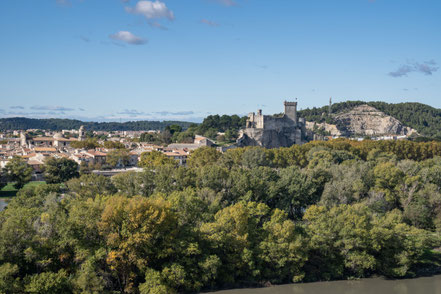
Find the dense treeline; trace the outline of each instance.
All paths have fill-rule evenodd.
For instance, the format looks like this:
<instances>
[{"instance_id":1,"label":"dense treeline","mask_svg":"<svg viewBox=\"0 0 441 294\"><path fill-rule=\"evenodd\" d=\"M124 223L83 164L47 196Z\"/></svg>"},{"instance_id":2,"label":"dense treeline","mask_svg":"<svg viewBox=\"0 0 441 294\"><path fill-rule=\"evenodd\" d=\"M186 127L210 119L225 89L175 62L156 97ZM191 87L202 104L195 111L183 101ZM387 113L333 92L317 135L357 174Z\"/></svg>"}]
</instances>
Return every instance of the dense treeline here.
<instances>
[{"instance_id":1,"label":"dense treeline","mask_svg":"<svg viewBox=\"0 0 441 294\"><path fill-rule=\"evenodd\" d=\"M382 102L345 101L347 102L336 103L332 105L332 113L335 114L342 112L348 111L357 106L367 104L397 119L405 125L416 129L420 134L425 136L441 138L441 110L421 103L403 103L393 104ZM299 115L308 121L334 123L336 123L333 118L328 116L328 106L323 107L301 110Z\"/></svg>"},{"instance_id":2,"label":"dense treeline","mask_svg":"<svg viewBox=\"0 0 441 294\"><path fill-rule=\"evenodd\" d=\"M200 135L210 138L220 144L227 143L233 143L237 138L239 129L244 128L246 121L246 117L241 118L236 115L211 115L206 117L201 124L192 124L186 129L184 129L178 125L173 125L167 126L161 134L152 134L148 133L142 134L139 140L142 142L146 142L158 144L168 144L173 142L184 143L193 143L195 136Z\"/></svg>"},{"instance_id":3,"label":"dense treeline","mask_svg":"<svg viewBox=\"0 0 441 294\"><path fill-rule=\"evenodd\" d=\"M200 148L193 152L186 167L180 166L159 152L144 153L139 164L144 167L143 173L129 172L109 178L88 174L67 181L65 186L47 185L23 188L0 216L0 292L59 293L150 293L194 292L226 287L366 277L376 274L392 277L410 277L417 274L433 247L440 245L441 217L441 143L389 142L336 140L328 142L315 142L289 148L269 149L254 147L233 149L222 154L211 148Z\"/></svg>"},{"instance_id":4,"label":"dense treeline","mask_svg":"<svg viewBox=\"0 0 441 294\"><path fill-rule=\"evenodd\" d=\"M178 125L183 128L187 128L193 124L189 122L175 121L133 121L121 123L115 122L86 122L70 119L35 119L19 117L14 118L0 118L0 130L16 130L37 129L52 130L57 131L65 129L79 129L80 126L84 125L87 131L130 131L153 130L164 130L167 126L174 125Z\"/></svg>"}]
</instances>

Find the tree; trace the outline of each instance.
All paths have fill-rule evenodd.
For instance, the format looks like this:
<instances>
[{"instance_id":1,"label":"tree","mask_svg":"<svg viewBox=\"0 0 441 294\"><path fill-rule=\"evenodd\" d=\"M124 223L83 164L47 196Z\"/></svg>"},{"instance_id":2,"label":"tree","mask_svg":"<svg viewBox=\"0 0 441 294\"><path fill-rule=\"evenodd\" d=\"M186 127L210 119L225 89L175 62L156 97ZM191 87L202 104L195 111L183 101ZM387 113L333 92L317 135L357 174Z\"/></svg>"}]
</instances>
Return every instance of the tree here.
<instances>
[{"instance_id":1,"label":"tree","mask_svg":"<svg viewBox=\"0 0 441 294\"><path fill-rule=\"evenodd\" d=\"M141 272L145 272L148 267L160 267L163 259L173 255L174 240L173 240L177 227L177 221L176 217L170 210L168 204L160 200L153 200L142 197L129 198L118 196L114 196L107 200L99 225L100 234L105 238L108 251L106 262L120 283L121 287L120 291L133 292L137 284L137 275Z\"/></svg>"},{"instance_id":2,"label":"tree","mask_svg":"<svg viewBox=\"0 0 441 294\"><path fill-rule=\"evenodd\" d=\"M242 165L245 167L249 168L253 168L261 166L265 166L269 165L269 160L267 159L267 155L264 148L259 147L247 147L245 151L242 156Z\"/></svg>"},{"instance_id":3,"label":"tree","mask_svg":"<svg viewBox=\"0 0 441 294\"><path fill-rule=\"evenodd\" d=\"M378 216L372 213L368 207L362 204L354 205L341 205L330 208L320 207L313 205L306 210L304 217L305 227L310 239L309 250L309 259L305 267L309 280L324 280L349 277L365 277L375 271L390 277L404 277L423 254L431 245L431 238L426 231L417 229L404 224L401 214L397 209L382 216Z\"/></svg>"},{"instance_id":4,"label":"tree","mask_svg":"<svg viewBox=\"0 0 441 294\"><path fill-rule=\"evenodd\" d=\"M182 127L178 125L174 124L172 125L170 125L165 128L165 130L170 132L172 136L173 135L176 133L178 133L182 132Z\"/></svg>"},{"instance_id":5,"label":"tree","mask_svg":"<svg viewBox=\"0 0 441 294\"><path fill-rule=\"evenodd\" d=\"M129 165L130 159L130 155L128 150L124 149L117 149L110 151L107 155L106 159L106 163L113 167L124 167L128 165Z\"/></svg>"},{"instance_id":6,"label":"tree","mask_svg":"<svg viewBox=\"0 0 441 294\"><path fill-rule=\"evenodd\" d=\"M279 283L298 282L304 280L305 276L303 267L308 258L307 253L307 239L300 229L292 221L287 219L287 214L279 209L275 209L272 213L271 218L263 224L263 233L264 237L259 245L260 253L259 257L263 262L262 276L274 283Z\"/></svg>"},{"instance_id":7,"label":"tree","mask_svg":"<svg viewBox=\"0 0 441 294\"><path fill-rule=\"evenodd\" d=\"M95 149L101 146L98 142L96 138L89 138L83 141L75 141L71 142L70 146L74 148L81 149Z\"/></svg>"},{"instance_id":8,"label":"tree","mask_svg":"<svg viewBox=\"0 0 441 294\"><path fill-rule=\"evenodd\" d=\"M130 172L126 172L118 174L112 177L111 181L116 188L119 193L126 196L131 197L139 194L138 192L140 187L139 180L139 176L137 172L133 171L128 171Z\"/></svg>"},{"instance_id":9,"label":"tree","mask_svg":"<svg viewBox=\"0 0 441 294\"><path fill-rule=\"evenodd\" d=\"M5 186L7 185L7 177L5 173L6 172L2 172L4 171L0 169L0 190Z\"/></svg>"},{"instance_id":10,"label":"tree","mask_svg":"<svg viewBox=\"0 0 441 294\"><path fill-rule=\"evenodd\" d=\"M375 167L374 171L375 182L375 186L378 191L385 193L385 197L388 202L392 208L399 207L398 188L399 184L403 183L404 176L403 172L399 169L392 163L387 162L385 163L381 163Z\"/></svg>"},{"instance_id":11,"label":"tree","mask_svg":"<svg viewBox=\"0 0 441 294\"><path fill-rule=\"evenodd\" d=\"M19 276L19 269L17 265L14 265L9 263L5 263L1 265L0 266L0 292L3 293L16 293L20 292L21 284L21 282Z\"/></svg>"},{"instance_id":12,"label":"tree","mask_svg":"<svg viewBox=\"0 0 441 294\"><path fill-rule=\"evenodd\" d=\"M125 145L123 143L114 141L105 141L104 143L104 147L108 149L124 149L125 147Z\"/></svg>"},{"instance_id":13,"label":"tree","mask_svg":"<svg viewBox=\"0 0 441 294\"><path fill-rule=\"evenodd\" d=\"M237 281L243 280L252 281L258 280L261 273L261 264L257 259L259 241L261 232L259 228L259 223L263 221L269 212L269 208L265 205L252 202L247 203L239 203L225 208L217 213L213 222L202 224L201 231L212 245L215 253L221 260L221 265L218 271L218 279L221 284L229 283L233 284Z\"/></svg>"},{"instance_id":14,"label":"tree","mask_svg":"<svg viewBox=\"0 0 441 294\"><path fill-rule=\"evenodd\" d=\"M140 162L137 164L141 167L150 169L154 169L157 167L166 165L177 166L177 161L168 157L164 154L162 152L156 151L153 151L149 152L145 152L141 154Z\"/></svg>"},{"instance_id":15,"label":"tree","mask_svg":"<svg viewBox=\"0 0 441 294\"><path fill-rule=\"evenodd\" d=\"M286 211L291 218L301 218L305 209L309 206L318 202L320 199L322 187L326 179L326 175L318 176L320 175L309 175L295 166L280 170L279 176L280 178L272 189L272 201L276 203L277 207ZM314 181L315 177L322 180L318 181Z\"/></svg>"},{"instance_id":16,"label":"tree","mask_svg":"<svg viewBox=\"0 0 441 294\"><path fill-rule=\"evenodd\" d=\"M69 159L63 158L58 158L50 157L45 161L44 170L44 176L47 183L53 183L51 184L59 183L63 183L71 179L79 176L79 165L74 161Z\"/></svg>"},{"instance_id":17,"label":"tree","mask_svg":"<svg viewBox=\"0 0 441 294\"><path fill-rule=\"evenodd\" d=\"M31 275L29 283L25 286L25 291L29 293L47 294L51 294L68 293L71 291L71 286L68 279L68 275L65 270L61 270L57 273L51 272L44 272L39 274Z\"/></svg>"},{"instance_id":18,"label":"tree","mask_svg":"<svg viewBox=\"0 0 441 294\"><path fill-rule=\"evenodd\" d=\"M188 166L193 168L202 167L207 165L214 164L220 158L221 154L221 153L214 148L210 147L201 147L191 152L190 156L187 162Z\"/></svg>"},{"instance_id":19,"label":"tree","mask_svg":"<svg viewBox=\"0 0 441 294\"><path fill-rule=\"evenodd\" d=\"M111 179L107 177L101 175L97 175L92 173L93 174L84 174L77 178L73 178L69 180L66 184L70 192L75 194L80 197L89 198L93 198L99 195L111 195L116 192L116 189L112 183Z\"/></svg>"},{"instance_id":20,"label":"tree","mask_svg":"<svg viewBox=\"0 0 441 294\"><path fill-rule=\"evenodd\" d=\"M4 172L9 182L14 182L14 188L18 189L22 188L25 184L31 181L33 171L32 167L29 166L25 160L20 157L15 156L7 163L4 169Z\"/></svg>"}]
</instances>

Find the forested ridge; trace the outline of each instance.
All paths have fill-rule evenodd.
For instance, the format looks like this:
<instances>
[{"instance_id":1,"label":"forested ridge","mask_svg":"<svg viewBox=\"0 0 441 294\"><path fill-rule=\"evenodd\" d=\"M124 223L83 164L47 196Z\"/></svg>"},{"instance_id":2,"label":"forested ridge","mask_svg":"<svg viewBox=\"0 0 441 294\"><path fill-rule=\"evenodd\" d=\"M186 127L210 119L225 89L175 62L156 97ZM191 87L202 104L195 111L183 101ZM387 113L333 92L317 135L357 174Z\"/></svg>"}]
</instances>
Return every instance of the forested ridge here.
<instances>
[{"instance_id":1,"label":"forested ridge","mask_svg":"<svg viewBox=\"0 0 441 294\"><path fill-rule=\"evenodd\" d=\"M186 167L178 165L157 151L143 154L140 163L145 171L123 173L110 178L90 174L74 175L64 184L47 184L22 188L0 216L0 293L189 293L222 288L308 281L360 278L381 275L392 278L408 277L440 271L433 263L440 255L431 249L440 246L441 216L441 143L419 143L407 141L362 141L337 140L328 142L313 142L300 146L276 149L253 147L233 149L223 154L211 148L200 148L193 152ZM63 181L58 177L53 179L54 183Z\"/></svg>"},{"instance_id":2,"label":"forested ridge","mask_svg":"<svg viewBox=\"0 0 441 294\"><path fill-rule=\"evenodd\" d=\"M65 129L78 129L81 125L85 126L86 130L95 131L121 131L164 130L167 126L176 125L186 129L194 123L179 121L133 121L120 123L118 122L88 122L70 119L36 119L20 117L16 117L14 118L0 118L0 130L17 130L38 129L59 131Z\"/></svg>"},{"instance_id":3,"label":"forested ridge","mask_svg":"<svg viewBox=\"0 0 441 294\"><path fill-rule=\"evenodd\" d=\"M394 104L382 102L345 101L347 102L336 103L332 105L332 114L336 114L348 111L357 106L365 104L369 105L397 119L406 126L416 129L420 134L424 136L441 138L441 110L421 103L409 103L411 102ZM299 111L300 117L304 117L307 121L318 122L325 122L336 124L332 116L328 116L329 106L323 106L325 107L307 109Z\"/></svg>"}]
</instances>

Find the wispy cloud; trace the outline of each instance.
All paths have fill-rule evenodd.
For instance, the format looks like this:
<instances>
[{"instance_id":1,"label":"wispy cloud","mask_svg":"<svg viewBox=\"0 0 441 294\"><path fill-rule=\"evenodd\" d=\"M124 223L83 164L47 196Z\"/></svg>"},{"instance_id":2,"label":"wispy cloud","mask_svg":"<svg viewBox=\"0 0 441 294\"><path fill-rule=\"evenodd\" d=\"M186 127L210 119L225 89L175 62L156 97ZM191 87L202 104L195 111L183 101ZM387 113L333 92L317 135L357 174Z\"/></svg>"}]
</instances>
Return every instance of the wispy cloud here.
<instances>
[{"instance_id":1,"label":"wispy cloud","mask_svg":"<svg viewBox=\"0 0 441 294\"><path fill-rule=\"evenodd\" d=\"M169 10L165 3L158 0L154 1L140 1L133 7L126 7L126 11L129 13L144 15L147 19L155 19L166 18L173 21L175 17L173 11Z\"/></svg>"},{"instance_id":2,"label":"wispy cloud","mask_svg":"<svg viewBox=\"0 0 441 294\"><path fill-rule=\"evenodd\" d=\"M8 108L13 109L18 109L22 110L26 108L22 106L11 106Z\"/></svg>"},{"instance_id":3,"label":"wispy cloud","mask_svg":"<svg viewBox=\"0 0 441 294\"><path fill-rule=\"evenodd\" d=\"M62 112L74 111L76 109L72 108L65 107L59 106L42 106L37 105L30 107L30 109L35 110L45 111Z\"/></svg>"},{"instance_id":4,"label":"wispy cloud","mask_svg":"<svg viewBox=\"0 0 441 294\"><path fill-rule=\"evenodd\" d=\"M147 40L137 36L128 31L120 31L116 33L109 35L109 39L110 38L114 40L121 41L129 44L136 45L142 45L148 42L147 41Z\"/></svg>"},{"instance_id":5,"label":"wispy cloud","mask_svg":"<svg viewBox=\"0 0 441 294\"><path fill-rule=\"evenodd\" d=\"M212 2L218 3L224 6L230 7L231 6L237 6L237 2L233 0L209 0Z\"/></svg>"},{"instance_id":6,"label":"wispy cloud","mask_svg":"<svg viewBox=\"0 0 441 294\"><path fill-rule=\"evenodd\" d=\"M213 21L208 20L206 19L202 19L200 22L209 26L216 27L220 25L220 24Z\"/></svg>"},{"instance_id":7,"label":"wispy cloud","mask_svg":"<svg viewBox=\"0 0 441 294\"><path fill-rule=\"evenodd\" d=\"M401 77L406 76L410 73L414 72L421 73L425 75L431 75L439 69L439 65L438 67L437 64L434 60L429 60L431 61L426 61L421 63L417 62L408 62L404 64L399 67L394 71L393 71L388 74L392 77Z\"/></svg>"},{"instance_id":8,"label":"wispy cloud","mask_svg":"<svg viewBox=\"0 0 441 294\"><path fill-rule=\"evenodd\" d=\"M79 38L83 41L87 43L91 42L91 39L87 37L83 36L79 36Z\"/></svg>"},{"instance_id":9,"label":"wispy cloud","mask_svg":"<svg viewBox=\"0 0 441 294\"><path fill-rule=\"evenodd\" d=\"M65 6L70 6L71 4L70 0L56 0L56 2L58 5Z\"/></svg>"},{"instance_id":10,"label":"wispy cloud","mask_svg":"<svg viewBox=\"0 0 441 294\"><path fill-rule=\"evenodd\" d=\"M168 28L159 23L155 21L153 22L149 21L148 24L152 27L162 30L167 31L168 29Z\"/></svg>"},{"instance_id":11,"label":"wispy cloud","mask_svg":"<svg viewBox=\"0 0 441 294\"><path fill-rule=\"evenodd\" d=\"M122 111L117 113L117 114L122 115L127 115L133 117L139 116L141 115L145 115L145 112L141 112L137 110L133 109L126 109Z\"/></svg>"},{"instance_id":12,"label":"wispy cloud","mask_svg":"<svg viewBox=\"0 0 441 294\"><path fill-rule=\"evenodd\" d=\"M160 111L158 112L154 112L155 115L166 116L179 116L192 115L195 113L192 111L186 111L174 112L164 111Z\"/></svg>"},{"instance_id":13,"label":"wispy cloud","mask_svg":"<svg viewBox=\"0 0 441 294\"><path fill-rule=\"evenodd\" d=\"M267 65L258 65L256 66L264 70L266 70L270 67Z\"/></svg>"}]
</instances>

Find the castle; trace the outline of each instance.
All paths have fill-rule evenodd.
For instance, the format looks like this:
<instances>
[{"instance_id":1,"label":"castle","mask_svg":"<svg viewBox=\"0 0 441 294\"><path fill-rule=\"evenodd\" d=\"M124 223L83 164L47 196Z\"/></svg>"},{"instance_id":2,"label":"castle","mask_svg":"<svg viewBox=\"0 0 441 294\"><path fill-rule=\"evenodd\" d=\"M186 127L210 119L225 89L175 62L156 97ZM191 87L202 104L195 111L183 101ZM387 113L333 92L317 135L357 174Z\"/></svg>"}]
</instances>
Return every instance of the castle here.
<instances>
[{"instance_id":1,"label":"castle","mask_svg":"<svg viewBox=\"0 0 441 294\"><path fill-rule=\"evenodd\" d=\"M297 116L297 102L289 102L285 101L284 104L285 110L283 115L277 116L263 115L260 109L255 113L250 113L246 122L246 128L241 130L237 142L237 146L241 147L246 146L261 146L267 148L289 147L295 144L302 144L306 142L306 135L305 120Z\"/></svg>"}]
</instances>

